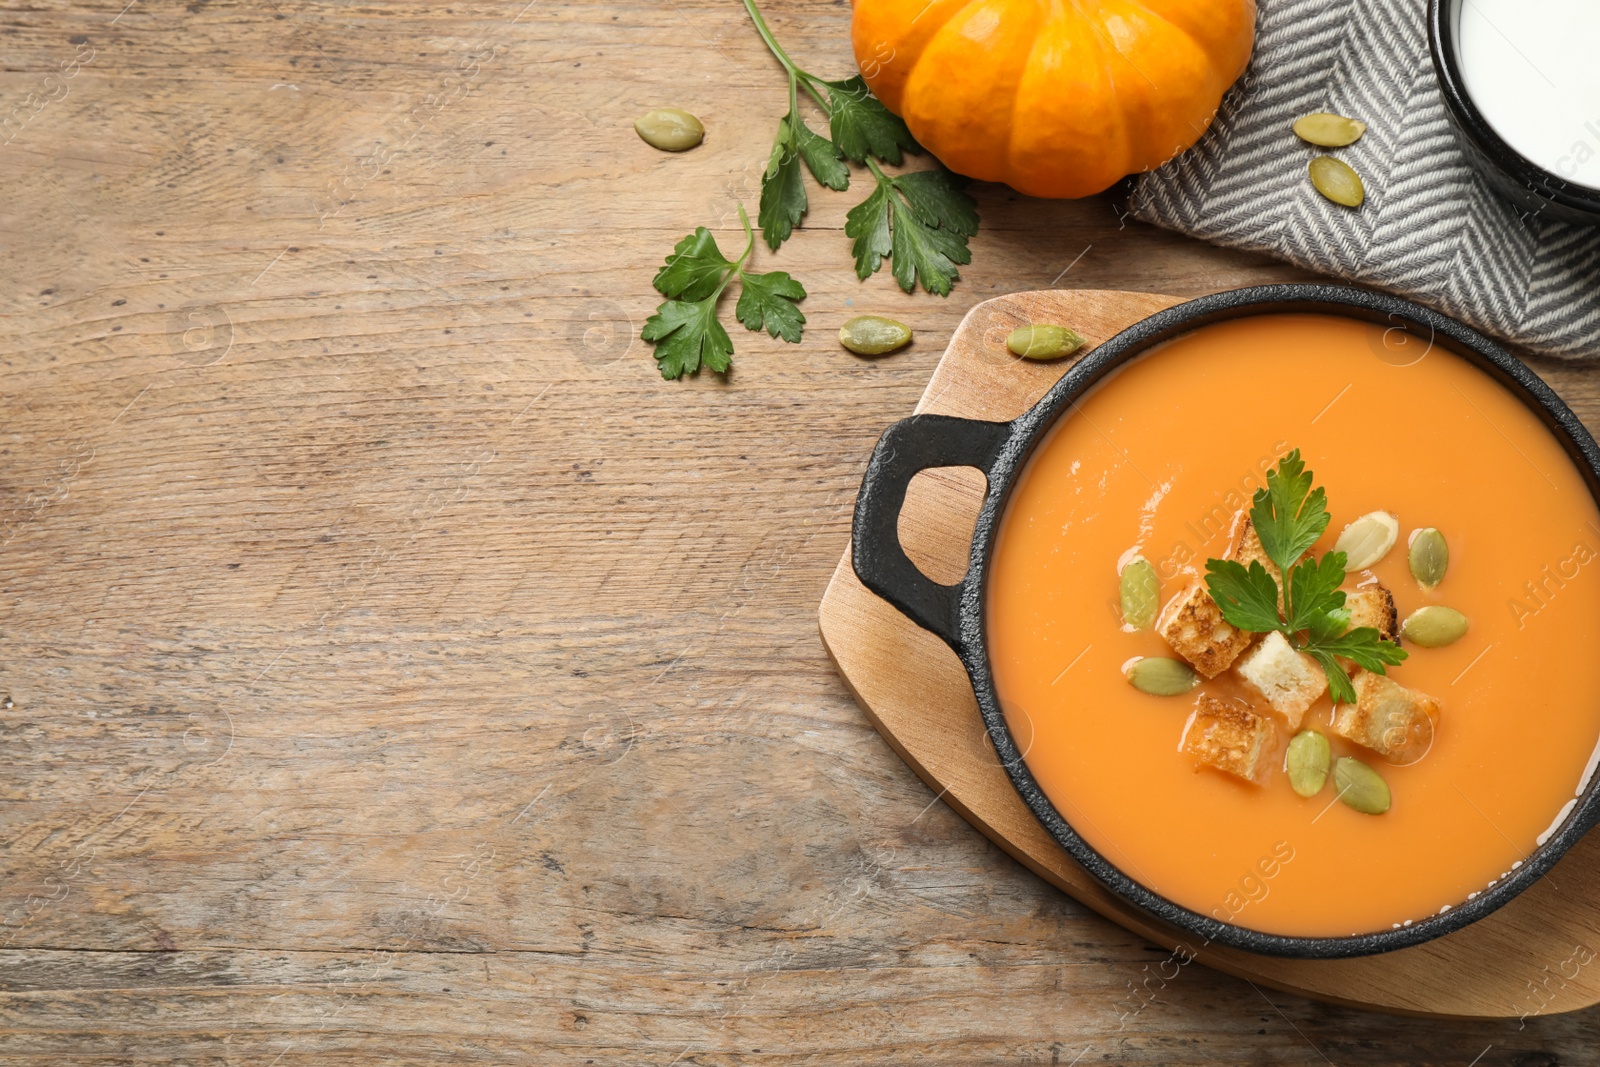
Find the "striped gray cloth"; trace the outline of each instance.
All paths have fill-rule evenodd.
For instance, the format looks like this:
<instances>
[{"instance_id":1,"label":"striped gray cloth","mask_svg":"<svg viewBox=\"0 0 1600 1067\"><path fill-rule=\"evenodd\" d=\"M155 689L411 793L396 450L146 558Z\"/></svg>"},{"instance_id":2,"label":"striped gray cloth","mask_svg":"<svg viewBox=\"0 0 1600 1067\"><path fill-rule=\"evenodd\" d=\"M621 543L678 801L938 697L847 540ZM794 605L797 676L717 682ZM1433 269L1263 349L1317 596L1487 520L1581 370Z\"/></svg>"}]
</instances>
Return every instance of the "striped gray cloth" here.
<instances>
[{"instance_id":1,"label":"striped gray cloth","mask_svg":"<svg viewBox=\"0 0 1600 1067\"><path fill-rule=\"evenodd\" d=\"M1194 149L1137 181L1130 205L1136 218L1220 244L1268 253L1293 263L1408 296L1532 352L1559 357L1600 356L1600 228L1526 218L1487 187L1458 147L1436 84L1426 31L1426 0L1259 0L1257 47L1248 71L1225 99L1213 127ZM1355 212L1326 201L1310 186L1305 167L1316 152L1291 133L1293 119L1314 111L1330 111L1365 120L1370 128L1356 145L1332 151L1362 174L1367 202Z\"/></svg>"}]
</instances>

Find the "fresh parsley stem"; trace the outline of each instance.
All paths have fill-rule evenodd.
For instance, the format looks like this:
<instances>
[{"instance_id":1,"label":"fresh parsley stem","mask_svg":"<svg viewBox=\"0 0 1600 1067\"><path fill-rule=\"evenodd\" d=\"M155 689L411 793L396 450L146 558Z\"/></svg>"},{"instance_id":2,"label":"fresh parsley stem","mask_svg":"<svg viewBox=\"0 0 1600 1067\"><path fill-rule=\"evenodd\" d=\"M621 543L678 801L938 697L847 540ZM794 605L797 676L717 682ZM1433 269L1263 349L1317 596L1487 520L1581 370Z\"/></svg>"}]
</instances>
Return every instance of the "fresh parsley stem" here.
<instances>
[{"instance_id":1,"label":"fresh parsley stem","mask_svg":"<svg viewBox=\"0 0 1600 1067\"><path fill-rule=\"evenodd\" d=\"M738 206L738 213L747 238L746 248L734 265L734 271L739 271L752 254L754 247L754 239L752 227L746 211L741 202Z\"/></svg>"},{"instance_id":2,"label":"fresh parsley stem","mask_svg":"<svg viewBox=\"0 0 1600 1067\"><path fill-rule=\"evenodd\" d=\"M758 32L772 53L790 74L798 74L800 70L778 43L753 0L743 0L744 5Z\"/></svg>"},{"instance_id":3,"label":"fresh parsley stem","mask_svg":"<svg viewBox=\"0 0 1600 1067\"><path fill-rule=\"evenodd\" d=\"M892 199L896 199L896 192L895 179L884 172L870 155L864 160L878 185L887 191L887 195Z\"/></svg>"},{"instance_id":4,"label":"fresh parsley stem","mask_svg":"<svg viewBox=\"0 0 1600 1067\"><path fill-rule=\"evenodd\" d=\"M788 78L789 115L791 124L799 122L797 89L798 79L792 70ZM791 133L793 150L798 151L798 145L799 139L791 128Z\"/></svg>"},{"instance_id":5,"label":"fresh parsley stem","mask_svg":"<svg viewBox=\"0 0 1600 1067\"><path fill-rule=\"evenodd\" d=\"M1286 624L1295 618L1293 609L1290 574L1289 570L1280 568L1280 573L1282 577L1284 606L1283 611ZM1290 633L1291 644L1297 647L1300 643Z\"/></svg>"},{"instance_id":6,"label":"fresh parsley stem","mask_svg":"<svg viewBox=\"0 0 1600 1067\"><path fill-rule=\"evenodd\" d=\"M822 81L796 65L775 38L753 0L743 0L744 5L761 37L769 50L785 69L790 81L791 112L794 110L797 83L803 81L807 92L817 104L825 110L831 112L830 104L819 92L816 86Z\"/></svg>"},{"instance_id":7,"label":"fresh parsley stem","mask_svg":"<svg viewBox=\"0 0 1600 1067\"><path fill-rule=\"evenodd\" d=\"M817 104L826 112L831 114L832 108L830 101L820 94L815 85L821 81L801 71L807 92Z\"/></svg>"},{"instance_id":8,"label":"fresh parsley stem","mask_svg":"<svg viewBox=\"0 0 1600 1067\"><path fill-rule=\"evenodd\" d=\"M746 211L741 202L738 206L738 213L746 235L747 241L746 247L741 255L724 274L720 283L710 299L714 303L720 300L723 293L733 278L741 272L742 268L752 254L754 246L754 237L752 227Z\"/></svg>"}]
</instances>

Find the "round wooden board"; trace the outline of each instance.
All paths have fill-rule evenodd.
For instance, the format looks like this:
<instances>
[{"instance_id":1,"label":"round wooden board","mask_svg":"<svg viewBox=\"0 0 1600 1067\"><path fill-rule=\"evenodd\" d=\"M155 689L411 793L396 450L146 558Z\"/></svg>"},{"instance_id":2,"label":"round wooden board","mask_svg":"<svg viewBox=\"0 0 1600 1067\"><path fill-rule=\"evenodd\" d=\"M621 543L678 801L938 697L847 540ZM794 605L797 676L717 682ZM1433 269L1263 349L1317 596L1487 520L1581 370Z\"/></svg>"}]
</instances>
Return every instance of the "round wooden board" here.
<instances>
[{"instance_id":1,"label":"round wooden board","mask_svg":"<svg viewBox=\"0 0 1600 1067\"><path fill-rule=\"evenodd\" d=\"M864 711L890 745L945 802L1024 865L1107 918L1220 970L1272 987L1327 1001L1417 1015L1510 1018L1575 1010L1600 1002L1600 966L1582 964L1600 943L1600 836L1592 835L1569 852L1550 874L1502 910L1462 931L1420 946L1379 956L1333 961L1283 960L1201 943L1130 908L1092 879L1054 842L1018 797L989 743L966 674L951 649L860 585L846 551L822 600L819 615L823 642ZM1173 297L1135 292L1054 290L1017 294L979 304L961 322L916 411L999 421L1012 419L1035 403L1071 364L1030 364L1007 354L1003 339L1014 327L1036 321L1070 323L1090 341L1084 352L1141 318L1180 301ZM945 583L960 579L985 482L974 470L949 468L921 474L908 494L899 529L908 554L932 577Z\"/></svg>"}]
</instances>

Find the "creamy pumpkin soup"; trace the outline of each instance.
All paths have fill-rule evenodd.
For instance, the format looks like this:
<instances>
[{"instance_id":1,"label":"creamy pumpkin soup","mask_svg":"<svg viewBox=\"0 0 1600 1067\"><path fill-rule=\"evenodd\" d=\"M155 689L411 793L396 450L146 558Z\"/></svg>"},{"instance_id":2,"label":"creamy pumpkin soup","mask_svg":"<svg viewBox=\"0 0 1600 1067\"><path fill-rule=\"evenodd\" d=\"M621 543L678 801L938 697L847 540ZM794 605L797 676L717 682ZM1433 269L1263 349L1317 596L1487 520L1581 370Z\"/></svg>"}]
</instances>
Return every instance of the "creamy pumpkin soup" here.
<instances>
[{"instance_id":1,"label":"creamy pumpkin soup","mask_svg":"<svg viewBox=\"0 0 1600 1067\"><path fill-rule=\"evenodd\" d=\"M1278 314L1207 325L1116 370L1069 411L1038 448L1011 495L990 565L986 610L989 652L1003 711L1029 769L1051 801L1093 847L1131 877L1184 907L1265 933L1340 937L1403 926L1465 902L1523 863L1572 807L1594 770L1600 729L1600 515L1581 474L1534 411L1464 359L1414 340L1398 348L1381 327L1340 317Z\"/></svg>"}]
</instances>

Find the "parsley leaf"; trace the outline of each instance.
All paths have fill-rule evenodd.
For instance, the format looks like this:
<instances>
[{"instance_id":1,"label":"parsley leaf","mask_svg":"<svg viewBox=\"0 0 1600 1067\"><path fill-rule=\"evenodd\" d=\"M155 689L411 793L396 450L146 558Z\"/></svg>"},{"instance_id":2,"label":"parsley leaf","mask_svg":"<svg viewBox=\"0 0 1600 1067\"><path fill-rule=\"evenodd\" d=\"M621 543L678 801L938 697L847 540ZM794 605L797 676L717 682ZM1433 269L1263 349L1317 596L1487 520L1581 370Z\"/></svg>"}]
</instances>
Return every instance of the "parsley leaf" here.
<instances>
[{"instance_id":1,"label":"parsley leaf","mask_svg":"<svg viewBox=\"0 0 1600 1067\"><path fill-rule=\"evenodd\" d=\"M693 233L679 241L653 280L654 287L669 298L693 302L705 299L719 288L727 272L736 265L723 256L710 230L702 226Z\"/></svg>"},{"instance_id":2,"label":"parsley leaf","mask_svg":"<svg viewBox=\"0 0 1600 1067\"><path fill-rule=\"evenodd\" d=\"M1288 577L1289 592L1288 603L1292 606L1288 626L1291 631L1305 630L1332 611L1344 609L1345 595L1339 588L1344 581L1346 556L1341 552L1331 552L1323 556L1320 563L1313 558L1302 559Z\"/></svg>"},{"instance_id":3,"label":"parsley leaf","mask_svg":"<svg viewBox=\"0 0 1600 1067\"><path fill-rule=\"evenodd\" d=\"M897 201L893 205L892 220L893 236L892 269L895 279L905 292L912 292L919 280L927 291L946 297L959 276L956 265L969 263L971 258L965 237L951 230L936 228Z\"/></svg>"},{"instance_id":4,"label":"parsley leaf","mask_svg":"<svg viewBox=\"0 0 1600 1067\"><path fill-rule=\"evenodd\" d=\"M919 281L927 291L946 297L959 274L955 265L971 262L967 239L977 231L975 204L957 185L951 173L943 170L920 171L890 179L870 159L868 165L878 185L871 196L848 212L844 233L853 239L852 250L857 262L857 276L864 280L881 268L883 258L893 257L893 275L904 291L912 292Z\"/></svg>"},{"instance_id":5,"label":"parsley leaf","mask_svg":"<svg viewBox=\"0 0 1600 1067\"><path fill-rule=\"evenodd\" d=\"M833 142L811 130L798 116L791 113L790 120L791 128L795 130L795 143L801 156L814 177L819 183L834 191L846 191L850 182L850 170L841 158L840 151Z\"/></svg>"},{"instance_id":6,"label":"parsley leaf","mask_svg":"<svg viewBox=\"0 0 1600 1067\"><path fill-rule=\"evenodd\" d=\"M732 342L726 330L717 319L716 296L702 301L667 301L646 321L641 335L644 340L655 343L655 355L662 377L670 380L698 371L702 364L714 371L725 372L731 364Z\"/></svg>"},{"instance_id":7,"label":"parsley leaf","mask_svg":"<svg viewBox=\"0 0 1600 1067\"><path fill-rule=\"evenodd\" d=\"M980 225L975 201L958 185L949 170L938 169L911 172L894 179L895 186L919 217L931 225L937 225L968 238L977 234Z\"/></svg>"},{"instance_id":8,"label":"parsley leaf","mask_svg":"<svg viewBox=\"0 0 1600 1067\"><path fill-rule=\"evenodd\" d=\"M867 162L869 155L896 166L902 162L902 151L916 152L920 148L902 119L892 113L873 94L860 74L841 81L822 81L827 88L827 104L832 140L846 159L859 163Z\"/></svg>"},{"instance_id":9,"label":"parsley leaf","mask_svg":"<svg viewBox=\"0 0 1600 1067\"><path fill-rule=\"evenodd\" d=\"M1327 528L1330 518L1326 508L1326 495L1322 487L1313 488L1313 474L1306 470L1299 450L1295 449L1281 459L1277 467L1267 473L1267 487L1254 493L1250 515L1265 553L1286 575L1303 553L1310 548Z\"/></svg>"},{"instance_id":10,"label":"parsley leaf","mask_svg":"<svg viewBox=\"0 0 1600 1067\"><path fill-rule=\"evenodd\" d=\"M736 275L742 289L735 313L750 331L767 330L773 337L794 343L801 341L805 317L795 304L806 296L804 288L784 271L756 274L742 270L754 250L754 234L742 204L738 211L746 233L747 245L737 261L729 261L721 252L711 232L703 227L679 241L654 280L656 288L669 297L645 323L640 337L652 344L661 375L670 380L697 372L703 366L721 374L730 368L733 343L716 312L723 293Z\"/></svg>"},{"instance_id":11,"label":"parsley leaf","mask_svg":"<svg viewBox=\"0 0 1600 1067\"><path fill-rule=\"evenodd\" d=\"M1315 646L1308 646L1307 651L1317 650L1348 658L1364 669L1383 674L1386 666L1398 665L1407 658L1408 653L1393 643L1382 639L1378 630L1372 627L1359 627L1336 637L1317 642Z\"/></svg>"},{"instance_id":12,"label":"parsley leaf","mask_svg":"<svg viewBox=\"0 0 1600 1067\"><path fill-rule=\"evenodd\" d=\"M771 250L777 250L790 235L808 208L808 197L804 187L799 154L794 144L793 128L790 124L792 114L781 120L766 170L763 175L758 220L765 240Z\"/></svg>"},{"instance_id":13,"label":"parsley leaf","mask_svg":"<svg viewBox=\"0 0 1600 1067\"><path fill-rule=\"evenodd\" d=\"M804 287L785 272L777 271L761 274L751 274L740 271L740 278L742 291L736 307L736 316L751 331L767 330L772 337L795 343L800 342L805 318L794 302L806 297Z\"/></svg>"},{"instance_id":14,"label":"parsley leaf","mask_svg":"<svg viewBox=\"0 0 1600 1067\"><path fill-rule=\"evenodd\" d=\"M1285 629L1278 615L1278 591L1276 582L1258 560L1252 561L1248 569L1237 560L1209 559L1206 564L1208 589L1227 622L1240 630L1259 633Z\"/></svg>"},{"instance_id":15,"label":"parsley leaf","mask_svg":"<svg viewBox=\"0 0 1600 1067\"><path fill-rule=\"evenodd\" d=\"M821 184L836 191L846 189L849 183L849 169L840 159L832 142L811 130L799 116L792 101L791 110L780 122L766 169L763 174L758 220L768 247L776 251L790 235L808 209L808 199L801 168L802 160Z\"/></svg>"},{"instance_id":16,"label":"parsley leaf","mask_svg":"<svg viewBox=\"0 0 1600 1067\"><path fill-rule=\"evenodd\" d=\"M1347 672L1337 657L1342 656L1355 662L1357 666L1377 674L1385 674L1388 666L1397 665L1407 659L1407 653L1391 642L1382 639L1377 629L1370 627L1360 627L1335 638L1308 644L1304 650L1322 666L1329 682L1330 695L1336 703L1356 703L1357 697Z\"/></svg>"},{"instance_id":17,"label":"parsley leaf","mask_svg":"<svg viewBox=\"0 0 1600 1067\"><path fill-rule=\"evenodd\" d=\"M1337 638L1349 629L1351 614L1349 609L1341 607L1313 617L1308 628L1307 637L1308 645L1316 645Z\"/></svg>"},{"instance_id":18,"label":"parsley leaf","mask_svg":"<svg viewBox=\"0 0 1600 1067\"><path fill-rule=\"evenodd\" d=\"M882 260L893 252L891 228L889 220L892 209L890 202L891 188L881 181L869 197L847 213L845 235L853 238L852 251L856 259L858 277L864 280L879 269Z\"/></svg>"},{"instance_id":19,"label":"parsley leaf","mask_svg":"<svg viewBox=\"0 0 1600 1067\"><path fill-rule=\"evenodd\" d=\"M1324 649L1312 648L1305 651L1322 667L1327 680L1330 695L1335 704L1349 704L1357 702L1357 697L1348 674L1333 653Z\"/></svg>"}]
</instances>

